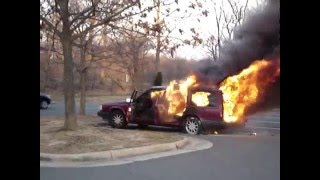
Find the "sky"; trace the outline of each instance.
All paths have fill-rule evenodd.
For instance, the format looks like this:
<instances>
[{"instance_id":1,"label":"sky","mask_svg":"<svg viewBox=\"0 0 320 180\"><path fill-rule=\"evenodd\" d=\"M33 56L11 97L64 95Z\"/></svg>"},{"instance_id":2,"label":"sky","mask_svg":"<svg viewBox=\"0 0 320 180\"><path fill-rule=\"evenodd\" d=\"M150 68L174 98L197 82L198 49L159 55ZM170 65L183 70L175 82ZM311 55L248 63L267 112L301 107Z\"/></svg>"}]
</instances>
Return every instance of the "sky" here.
<instances>
[{"instance_id":1,"label":"sky","mask_svg":"<svg viewBox=\"0 0 320 180\"><path fill-rule=\"evenodd\" d=\"M170 16L165 18L166 23L173 26L175 26L178 28L173 31L171 36L177 37L181 39L190 39L192 34L189 28L195 28L198 33L200 38L204 40L208 38L212 34L216 34L216 24L214 10L214 2L218 8L220 4L227 13L231 13L231 9L229 4L227 0L201 0L197 1L202 3L203 8L208 9L209 12L207 17L197 15L202 12L196 10L192 11L188 6L190 5L190 0L181 0L178 1L178 7L181 9L180 12L184 12L183 9L189 9L188 13L192 12L191 17L186 18L177 22ZM201 45L195 47L186 45L178 48L176 55L177 56L188 59L192 59L197 60L202 59L207 57L206 49ZM248 10L254 9L261 0L248 0ZM244 4L246 3L246 0L233 0L239 3ZM179 28L183 29L185 33L181 35L178 30ZM177 6L175 3L169 8L174 10ZM199 23L197 19L201 19ZM191 0L193 3L196 0Z\"/></svg>"},{"instance_id":2,"label":"sky","mask_svg":"<svg viewBox=\"0 0 320 180\"><path fill-rule=\"evenodd\" d=\"M204 40L208 38L212 34L216 34L216 25L214 7L214 2L218 8L220 5L227 13L231 13L231 9L229 5L227 0L160 0L162 4L163 3L173 3L168 6L161 6L161 11L165 12L169 7L171 12L172 11L179 7L180 11L175 13L171 16L167 17L161 16L165 20L166 24L170 29L175 28L170 35L172 37L177 38L182 40L187 39L191 39L193 35L189 28L194 28L199 35L200 38ZM199 60L207 57L206 49L201 45L194 47L191 45L185 45L179 47L175 53L175 57L179 57L187 59ZM253 9L264 0L248 0L248 10ZM147 18L149 22L153 23L154 18L156 15L155 9L149 13ZM197 8L194 10L189 7L192 1L194 3L198 2L202 4L202 8ZM153 6L153 0L140 0L147 6ZM203 15L198 15L204 10L208 10L209 12L207 18ZM241 4L245 4L247 0L231 0ZM180 17L186 14L190 16L182 19ZM179 29L181 29L185 32L181 35ZM181 41L177 40L172 40L177 43L181 43ZM140 16L135 16L136 20L139 20ZM184 13L186 9L189 12ZM154 53L154 50L149 52ZM200 21L199 23L198 18Z\"/></svg>"}]
</instances>

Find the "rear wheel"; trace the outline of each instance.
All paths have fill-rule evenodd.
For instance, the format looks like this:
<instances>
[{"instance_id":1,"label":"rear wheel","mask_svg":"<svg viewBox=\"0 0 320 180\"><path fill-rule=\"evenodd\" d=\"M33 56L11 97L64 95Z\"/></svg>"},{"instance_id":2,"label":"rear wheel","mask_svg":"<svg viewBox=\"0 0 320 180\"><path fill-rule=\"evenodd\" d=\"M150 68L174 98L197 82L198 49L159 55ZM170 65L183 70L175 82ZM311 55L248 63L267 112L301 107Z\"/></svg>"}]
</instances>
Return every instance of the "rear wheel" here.
<instances>
[{"instance_id":1,"label":"rear wheel","mask_svg":"<svg viewBox=\"0 0 320 180\"><path fill-rule=\"evenodd\" d=\"M201 123L200 125L200 120L198 118L194 117L186 117L186 120L184 124L184 131L189 134L194 135L200 134L202 130Z\"/></svg>"},{"instance_id":2,"label":"rear wheel","mask_svg":"<svg viewBox=\"0 0 320 180\"><path fill-rule=\"evenodd\" d=\"M125 115L120 111L113 111L112 113L111 111L110 121L109 119L110 125L114 128L123 128L127 126L127 123Z\"/></svg>"}]
</instances>

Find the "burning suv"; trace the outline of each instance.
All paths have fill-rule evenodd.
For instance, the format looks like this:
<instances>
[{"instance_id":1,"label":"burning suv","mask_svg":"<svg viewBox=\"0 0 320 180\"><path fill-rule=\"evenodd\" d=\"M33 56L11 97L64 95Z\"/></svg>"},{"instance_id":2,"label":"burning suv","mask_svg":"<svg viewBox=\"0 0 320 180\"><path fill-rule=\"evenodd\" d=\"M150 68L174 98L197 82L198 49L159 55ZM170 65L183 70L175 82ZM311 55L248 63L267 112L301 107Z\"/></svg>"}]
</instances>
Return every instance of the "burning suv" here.
<instances>
[{"instance_id":1,"label":"burning suv","mask_svg":"<svg viewBox=\"0 0 320 180\"><path fill-rule=\"evenodd\" d=\"M209 130L215 128L223 128L227 127L227 123L223 119L223 98L222 93L220 90L210 87L190 87L184 92L185 96L179 95L179 93L171 95L169 99L167 93L173 93L165 86L155 86L142 93L138 98L136 89L129 98L123 102L116 102L104 104L100 106L100 110L97 115L108 121L113 128L125 128L129 122L131 124L136 124L142 127L150 125L173 127L181 127L186 133L193 134L198 134L205 130ZM245 121L237 121L237 124L244 124Z\"/></svg>"}]
</instances>

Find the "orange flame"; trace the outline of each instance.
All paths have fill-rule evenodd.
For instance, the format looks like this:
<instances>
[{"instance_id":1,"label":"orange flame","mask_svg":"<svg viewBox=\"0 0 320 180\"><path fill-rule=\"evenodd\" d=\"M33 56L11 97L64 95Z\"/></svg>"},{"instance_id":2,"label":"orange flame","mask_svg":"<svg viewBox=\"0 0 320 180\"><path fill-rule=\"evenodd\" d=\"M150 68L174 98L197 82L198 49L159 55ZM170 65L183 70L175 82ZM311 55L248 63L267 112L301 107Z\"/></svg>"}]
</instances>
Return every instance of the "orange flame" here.
<instances>
[{"instance_id":1,"label":"orange flame","mask_svg":"<svg viewBox=\"0 0 320 180\"><path fill-rule=\"evenodd\" d=\"M166 90L165 98L168 103L168 105L167 114L170 116L174 115L178 116L182 116L182 115L186 108L187 104L188 89L191 87L195 87L198 86L196 76L192 74L185 79L178 82L175 80L171 81L167 87ZM194 94L193 94L191 99L194 104L198 106L205 106L209 104L209 102L208 95L211 93L202 92L198 92ZM163 96L163 91L156 91L151 93L151 94L152 99L159 98L162 94Z\"/></svg>"},{"instance_id":2,"label":"orange flame","mask_svg":"<svg viewBox=\"0 0 320 180\"><path fill-rule=\"evenodd\" d=\"M160 91L155 91L151 92L151 98L154 99L157 97L159 97L163 95L164 91L165 90L158 90Z\"/></svg>"},{"instance_id":3,"label":"orange flame","mask_svg":"<svg viewBox=\"0 0 320 180\"><path fill-rule=\"evenodd\" d=\"M223 96L224 102L223 101L224 112L223 117L225 122L235 122L239 120L243 120L246 115L246 111L258 101L263 95L266 89L276 78L280 76L280 59L277 61L270 61L262 60L253 62L249 67L243 70L238 74L227 78L221 83L219 89L223 92Z\"/></svg>"},{"instance_id":4,"label":"orange flame","mask_svg":"<svg viewBox=\"0 0 320 180\"><path fill-rule=\"evenodd\" d=\"M167 99L169 103L168 112L169 115L173 115L182 116L183 113L186 108L186 104L188 91L188 88L196 85L196 77L195 75L191 75L185 80L183 80L178 83L177 81L171 81L166 89L166 99Z\"/></svg>"},{"instance_id":5,"label":"orange flame","mask_svg":"<svg viewBox=\"0 0 320 180\"><path fill-rule=\"evenodd\" d=\"M209 95L211 94L207 92L197 92L193 94L192 95L192 102L198 106L205 106L209 105L209 101L208 96Z\"/></svg>"}]
</instances>

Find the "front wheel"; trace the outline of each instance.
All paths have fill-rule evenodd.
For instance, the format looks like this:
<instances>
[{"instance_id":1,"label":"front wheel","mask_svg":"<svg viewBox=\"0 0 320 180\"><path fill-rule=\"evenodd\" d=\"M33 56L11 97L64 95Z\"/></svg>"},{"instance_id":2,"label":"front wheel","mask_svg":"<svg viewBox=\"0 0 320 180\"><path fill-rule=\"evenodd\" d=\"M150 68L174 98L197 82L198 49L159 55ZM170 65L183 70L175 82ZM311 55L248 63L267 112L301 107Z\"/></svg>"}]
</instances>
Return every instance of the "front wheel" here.
<instances>
[{"instance_id":1,"label":"front wheel","mask_svg":"<svg viewBox=\"0 0 320 180\"><path fill-rule=\"evenodd\" d=\"M110 120L110 125L114 128L123 128L127 126L127 122L124 114L120 111L114 111L111 113Z\"/></svg>"},{"instance_id":2,"label":"front wheel","mask_svg":"<svg viewBox=\"0 0 320 180\"><path fill-rule=\"evenodd\" d=\"M185 122L184 125L184 131L189 134L194 135L200 134L202 129L200 122L200 120L198 118L194 117L187 117Z\"/></svg>"},{"instance_id":3,"label":"front wheel","mask_svg":"<svg viewBox=\"0 0 320 180\"><path fill-rule=\"evenodd\" d=\"M42 100L44 101L41 101L40 106L41 109L47 109L49 104L48 103L46 100Z\"/></svg>"}]
</instances>

